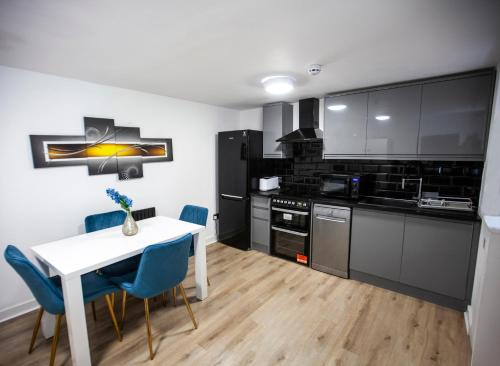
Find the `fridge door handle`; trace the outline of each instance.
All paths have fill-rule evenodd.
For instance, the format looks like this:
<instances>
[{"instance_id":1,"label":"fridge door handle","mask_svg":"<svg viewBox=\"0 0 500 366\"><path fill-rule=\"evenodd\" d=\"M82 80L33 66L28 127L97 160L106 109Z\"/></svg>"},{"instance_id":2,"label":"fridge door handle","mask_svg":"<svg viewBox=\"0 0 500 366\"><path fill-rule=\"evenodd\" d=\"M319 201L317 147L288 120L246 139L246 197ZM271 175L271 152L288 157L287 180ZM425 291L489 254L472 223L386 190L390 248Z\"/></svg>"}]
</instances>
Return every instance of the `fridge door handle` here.
<instances>
[{"instance_id":1,"label":"fridge door handle","mask_svg":"<svg viewBox=\"0 0 500 366\"><path fill-rule=\"evenodd\" d=\"M247 197L238 196L234 195L225 194L221 194L221 197L224 198L229 199L238 200L242 201L247 199Z\"/></svg>"}]
</instances>

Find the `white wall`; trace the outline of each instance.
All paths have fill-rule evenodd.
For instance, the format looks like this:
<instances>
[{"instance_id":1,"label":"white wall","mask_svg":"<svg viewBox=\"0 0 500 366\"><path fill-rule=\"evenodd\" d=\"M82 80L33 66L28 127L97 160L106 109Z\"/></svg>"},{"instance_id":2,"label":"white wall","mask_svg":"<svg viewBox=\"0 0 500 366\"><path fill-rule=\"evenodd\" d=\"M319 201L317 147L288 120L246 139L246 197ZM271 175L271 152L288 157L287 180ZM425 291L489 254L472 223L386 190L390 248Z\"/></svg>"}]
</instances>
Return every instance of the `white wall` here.
<instances>
[{"instance_id":1,"label":"white wall","mask_svg":"<svg viewBox=\"0 0 500 366\"><path fill-rule=\"evenodd\" d=\"M500 215L500 78L498 74L497 76L491 122L488 144L488 148L483 176L482 187L479 211L481 215ZM497 70L500 70L500 62L497 66Z\"/></svg>"},{"instance_id":2,"label":"white wall","mask_svg":"<svg viewBox=\"0 0 500 366\"><path fill-rule=\"evenodd\" d=\"M232 110L181 100L15 69L0 66L0 151L2 171L0 181L0 248L2 252L7 244L15 244L28 255L30 246L82 233L84 216L119 208L104 194L107 187L113 187L134 199L134 209L156 206L158 214L177 217L185 203L192 203L208 207L210 212L205 239L214 240L214 226L211 216L216 207L216 155L215 144L217 131L238 129L239 111ZM116 174L89 177L86 166L33 169L29 134L83 135L83 116L113 118L116 125L140 127L141 137L173 138L174 162L143 164L144 178L128 181L119 181ZM35 307L31 294L18 276L2 258L0 262L0 279L3 286L0 298L0 321Z\"/></svg>"}]
</instances>

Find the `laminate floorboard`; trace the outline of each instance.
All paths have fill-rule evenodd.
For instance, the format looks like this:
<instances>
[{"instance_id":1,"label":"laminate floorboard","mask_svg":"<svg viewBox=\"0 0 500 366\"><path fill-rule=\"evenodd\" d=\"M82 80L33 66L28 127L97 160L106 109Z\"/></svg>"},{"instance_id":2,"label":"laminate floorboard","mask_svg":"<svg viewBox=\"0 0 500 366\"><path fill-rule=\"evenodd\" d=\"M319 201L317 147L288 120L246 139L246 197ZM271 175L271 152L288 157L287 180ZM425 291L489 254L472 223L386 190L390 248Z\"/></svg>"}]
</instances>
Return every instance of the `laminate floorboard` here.
<instances>
[{"instance_id":1,"label":"laminate floorboard","mask_svg":"<svg viewBox=\"0 0 500 366\"><path fill-rule=\"evenodd\" d=\"M211 282L208 299L201 302L195 299L193 264L191 257L189 272L184 284L200 327L195 331L179 293L176 308L170 298L166 308L160 299L150 302L155 360L149 360L145 323L142 300L130 298L127 303L127 314L123 332L123 342L117 342L105 304L104 299L97 301L97 321L92 320L90 305L87 309L87 320L93 365L357 365L441 365L464 366L469 364L470 350L462 313L430 303L352 280L347 280L332 276L254 251L245 252L220 244L214 244L207 248L208 271ZM33 354L27 352L36 314L32 312L0 324L0 365L48 365L50 350L50 340L46 340L39 334ZM57 365L71 365L66 327L64 320L56 360ZM115 307L118 315L122 298L118 295Z\"/></svg>"}]
</instances>

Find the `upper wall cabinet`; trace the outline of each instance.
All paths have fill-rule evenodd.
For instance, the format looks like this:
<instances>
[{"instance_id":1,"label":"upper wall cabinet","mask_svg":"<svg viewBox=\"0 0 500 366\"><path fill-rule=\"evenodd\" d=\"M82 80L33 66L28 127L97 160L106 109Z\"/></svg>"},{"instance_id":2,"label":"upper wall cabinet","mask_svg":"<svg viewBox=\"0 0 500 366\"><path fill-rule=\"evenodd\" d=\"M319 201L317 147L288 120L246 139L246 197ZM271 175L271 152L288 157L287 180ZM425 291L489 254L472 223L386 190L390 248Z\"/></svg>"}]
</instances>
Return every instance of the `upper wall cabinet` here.
<instances>
[{"instance_id":1,"label":"upper wall cabinet","mask_svg":"<svg viewBox=\"0 0 500 366\"><path fill-rule=\"evenodd\" d=\"M341 155L361 155L365 154L366 133L366 120L368 104L368 93L339 96L325 97L324 140L324 154L325 158Z\"/></svg>"},{"instance_id":2,"label":"upper wall cabinet","mask_svg":"<svg viewBox=\"0 0 500 366\"><path fill-rule=\"evenodd\" d=\"M264 105L263 110L263 158L285 158L285 149L283 149L282 144L275 141L284 135L293 131L293 106L290 104L281 102L267 105Z\"/></svg>"},{"instance_id":3,"label":"upper wall cabinet","mask_svg":"<svg viewBox=\"0 0 500 366\"><path fill-rule=\"evenodd\" d=\"M494 70L481 70L472 72L357 90L329 95L325 97L324 126L324 158L343 158L441 160L483 160L485 156L491 111L495 74Z\"/></svg>"},{"instance_id":4,"label":"upper wall cabinet","mask_svg":"<svg viewBox=\"0 0 500 366\"><path fill-rule=\"evenodd\" d=\"M366 148L366 154L375 155L415 155L417 152L417 139L419 127L421 96L421 86L417 85L376 91L369 93Z\"/></svg>"},{"instance_id":5,"label":"upper wall cabinet","mask_svg":"<svg viewBox=\"0 0 500 366\"><path fill-rule=\"evenodd\" d=\"M418 153L422 155L437 155L476 156L481 157L485 154L491 97L493 79L492 75L479 76L431 83L423 85L421 118L418 149Z\"/></svg>"}]
</instances>

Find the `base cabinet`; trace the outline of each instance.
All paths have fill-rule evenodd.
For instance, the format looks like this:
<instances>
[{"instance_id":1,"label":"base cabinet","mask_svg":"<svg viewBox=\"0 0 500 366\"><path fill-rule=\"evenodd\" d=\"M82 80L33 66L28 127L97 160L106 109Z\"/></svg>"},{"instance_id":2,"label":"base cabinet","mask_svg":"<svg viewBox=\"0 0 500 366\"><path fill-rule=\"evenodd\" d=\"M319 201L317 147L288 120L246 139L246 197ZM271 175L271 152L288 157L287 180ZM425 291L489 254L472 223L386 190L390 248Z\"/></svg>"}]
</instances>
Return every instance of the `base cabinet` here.
<instances>
[{"instance_id":1,"label":"base cabinet","mask_svg":"<svg viewBox=\"0 0 500 366\"><path fill-rule=\"evenodd\" d=\"M350 269L370 274L383 278L397 281L399 280L403 239L404 229L404 214L383 213L378 211L355 209L353 212L352 225L351 246Z\"/></svg>"},{"instance_id":2,"label":"base cabinet","mask_svg":"<svg viewBox=\"0 0 500 366\"><path fill-rule=\"evenodd\" d=\"M473 231L473 224L469 223L439 220L418 217L406 216L400 282L423 289L464 300L466 296L469 260Z\"/></svg>"},{"instance_id":3,"label":"base cabinet","mask_svg":"<svg viewBox=\"0 0 500 366\"><path fill-rule=\"evenodd\" d=\"M270 254L270 203L271 199L267 197L255 196L251 196L251 248L265 253Z\"/></svg>"},{"instance_id":4,"label":"base cabinet","mask_svg":"<svg viewBox=\"0 0 500 366\"><path fill-rule=\"evenodd\" d=\"M474 222L419 216L401 213L393 213L353 208L350 256L350 270L353 278L372 283L447 306L464 309L470 297L478 238L478 225Z\"/></svg>"}]
</instances>

